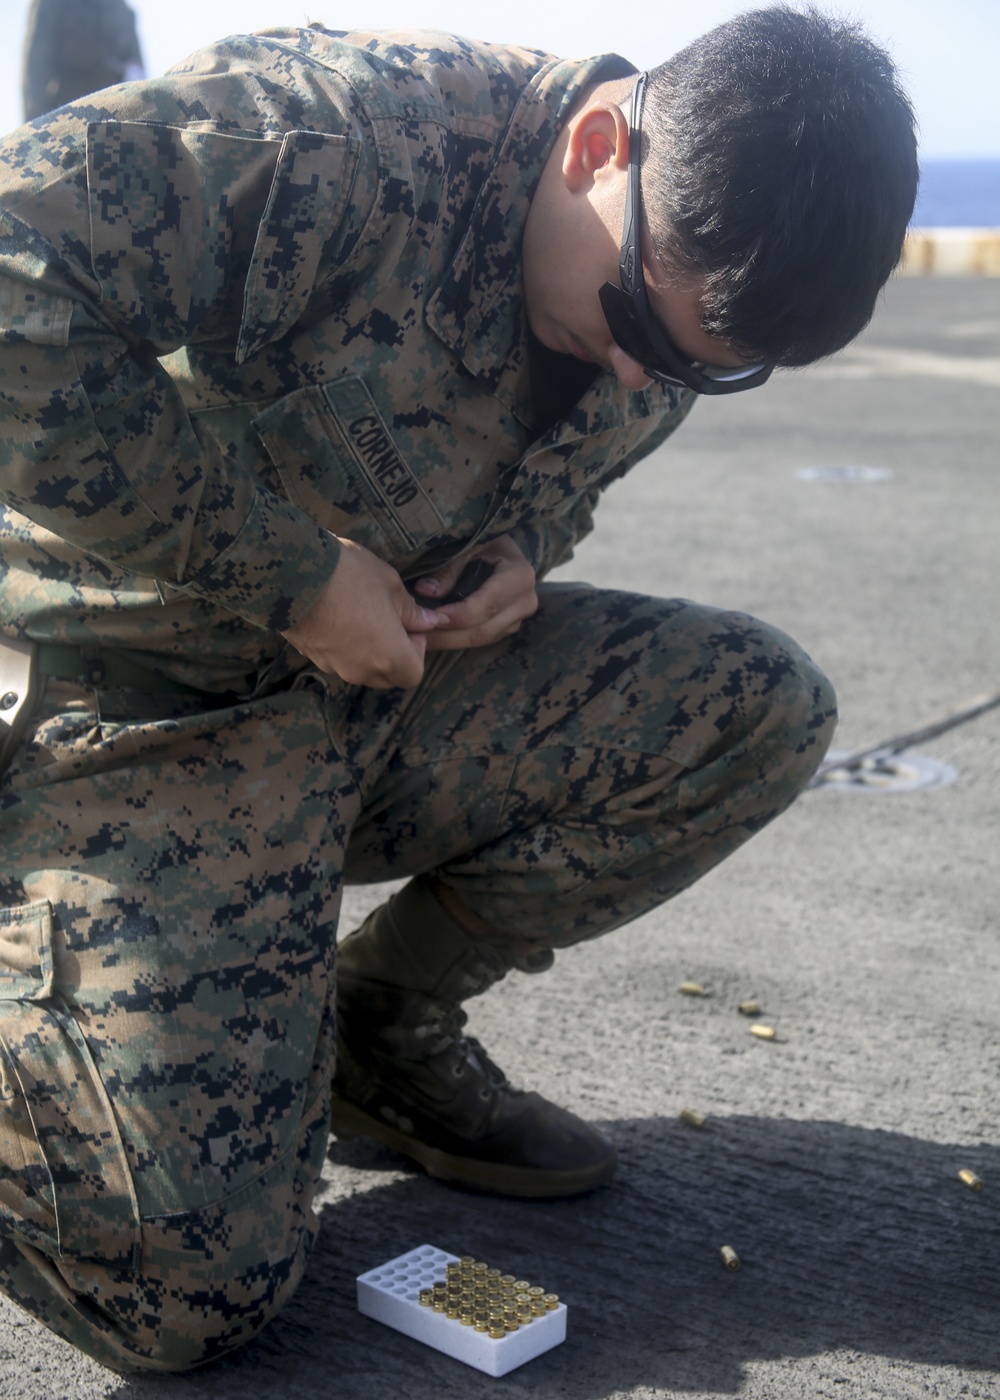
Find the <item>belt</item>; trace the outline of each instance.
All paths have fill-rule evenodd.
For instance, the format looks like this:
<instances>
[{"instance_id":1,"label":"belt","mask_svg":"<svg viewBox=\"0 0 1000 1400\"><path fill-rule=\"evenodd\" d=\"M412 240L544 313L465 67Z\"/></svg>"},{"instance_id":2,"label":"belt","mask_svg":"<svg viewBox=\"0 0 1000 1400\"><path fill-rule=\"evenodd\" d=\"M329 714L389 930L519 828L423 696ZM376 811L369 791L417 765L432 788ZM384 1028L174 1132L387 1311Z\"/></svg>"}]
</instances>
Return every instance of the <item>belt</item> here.
<instances>
[{"instance_id":1,"label":"belt","mask_svg":"<svg viewBox=\"0 0 1000 1400\"><path fill-rule=\"evenodd\" d=\"M71 644L39 643L37 650L38 675L75 682L100 689L131 688L150 693L195 697L201 696L202 692L141 665L122 653L104 649L88 650Z\"/></svg>"}]
</instances>

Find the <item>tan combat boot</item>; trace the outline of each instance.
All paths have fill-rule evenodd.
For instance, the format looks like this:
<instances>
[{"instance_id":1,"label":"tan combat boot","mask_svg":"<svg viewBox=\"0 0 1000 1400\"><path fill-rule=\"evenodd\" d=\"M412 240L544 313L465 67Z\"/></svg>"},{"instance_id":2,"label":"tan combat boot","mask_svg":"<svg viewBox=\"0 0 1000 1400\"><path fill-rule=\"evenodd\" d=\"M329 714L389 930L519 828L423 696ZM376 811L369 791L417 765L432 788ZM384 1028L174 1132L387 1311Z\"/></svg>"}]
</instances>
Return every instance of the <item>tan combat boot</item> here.
<instances>
[{"instance_id":1,"label":"tan combat boot","mask_svg":"<svg viewBox=\"0 0 1000 1400\"><path fill-rule=\"evenodd\" d=\"M475 1039L462 1034L467 1019L460 1002L485 990L512 969L543 972L555 958L547 947L517 958L501 946L469 935L445 911L423 878L413 881L377 910L338 948L337 1059L331 1126L338 1137L372 1136L416 1161L435 1178L474 1189L521 1197L556 1197L576 1194L609 1182L616 1166L616 1149L600 1131L536 1094L515 1089Z\"/></svg>"}]
</instances>

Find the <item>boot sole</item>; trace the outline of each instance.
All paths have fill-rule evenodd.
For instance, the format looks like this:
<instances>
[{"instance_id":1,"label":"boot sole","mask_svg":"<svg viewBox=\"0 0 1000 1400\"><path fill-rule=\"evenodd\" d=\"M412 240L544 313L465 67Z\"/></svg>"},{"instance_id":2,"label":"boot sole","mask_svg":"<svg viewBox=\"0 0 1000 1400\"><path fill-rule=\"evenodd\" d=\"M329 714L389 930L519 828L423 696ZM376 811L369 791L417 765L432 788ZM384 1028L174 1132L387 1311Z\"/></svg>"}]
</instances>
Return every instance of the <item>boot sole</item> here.
<instances>
[{"instance_id":1,"label":"boot sole","mask_svg":"<svg viewBox=\"0 0 1000 1400\"><path fill-rule=\"evenodd\" d=\"M521 1167L459 1156L430 1146L404 1134L345 1100L334 1097L331 1109L331 1130L338 1138L371 1137L415 1161L431 1176L448 1184L461 1186L471 1190L527 1199L557 1198L578 1195L609 1183L616 1169L618 1155L612 1150L607 1161L592 1167L560 1172Z\"/></svg>"}]
</instances>

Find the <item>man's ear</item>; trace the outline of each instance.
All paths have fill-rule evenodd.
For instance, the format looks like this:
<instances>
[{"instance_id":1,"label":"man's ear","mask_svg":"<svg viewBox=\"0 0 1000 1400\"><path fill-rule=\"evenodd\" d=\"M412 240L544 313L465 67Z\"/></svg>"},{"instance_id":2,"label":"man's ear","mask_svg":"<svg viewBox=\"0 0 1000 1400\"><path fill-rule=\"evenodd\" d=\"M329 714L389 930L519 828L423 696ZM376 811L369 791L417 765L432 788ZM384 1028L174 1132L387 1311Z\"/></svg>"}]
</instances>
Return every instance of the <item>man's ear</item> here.
<instances>
[{"instance_id":1,"label":"man's ear","mask_svg":"<svg viewBox=\"0 0 1000 1400\"><path fill-rule=\"evenodd\" d=\"M592 100L570 123L567 144L562 163L562 172L567 187L572 194L590 187L603 170L626 171L628 166L629 126L624 113L616 104L602 100Z\"/></svg>"}]
</instances>

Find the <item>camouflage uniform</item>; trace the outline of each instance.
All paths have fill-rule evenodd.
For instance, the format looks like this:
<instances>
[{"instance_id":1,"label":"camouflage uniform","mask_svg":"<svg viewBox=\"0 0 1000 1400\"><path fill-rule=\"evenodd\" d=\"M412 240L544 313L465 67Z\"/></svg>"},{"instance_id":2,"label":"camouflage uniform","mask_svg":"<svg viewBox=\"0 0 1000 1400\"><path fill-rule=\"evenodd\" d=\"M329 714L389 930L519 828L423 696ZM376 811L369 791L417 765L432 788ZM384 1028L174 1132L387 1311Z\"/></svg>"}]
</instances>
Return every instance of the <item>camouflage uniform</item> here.
<instances>
[{"instance_id":1,"label":"camouflage uniform","mask_svg":"<svg viewBox=\"0 0 1000 1400\"><path fill-rule=\"evenodd\" d=\"M434 35L335 35L310 28L228 40L156 81L135 85L16 132L0 149L0 495L5 503L0 625L6 635L79 648L80 675L49 681L0 791L0 1279L8 1294L91 1355L119 1369L188 1367L245 1342L295 1289L316 1224L310 1206L326 1147L335 935L341 884L432 871L493 927L562 946L622 924L689 885L785 807L807 781L830 739L833 699L824 678L791 640L742 615L574 585L542 585L540 610L515 637L490 647L434 655L417 690L381 692L319 679L277 635L304 614L337 563L335 529L412 575L509 533L541 574L570 555L603 488L669 435L691 406L688 393L658 385L633 394L602 373L557 422L544 422L533 396L520 289L519 245L532 190L562 122L585 84L629 70L618 58L571 62ZM108 653L149 668L161 683L117 685Z\"/></svg>"}]
</instances>

